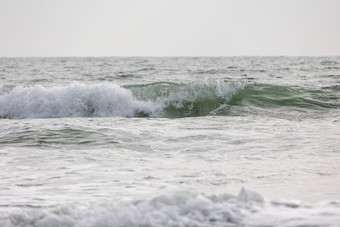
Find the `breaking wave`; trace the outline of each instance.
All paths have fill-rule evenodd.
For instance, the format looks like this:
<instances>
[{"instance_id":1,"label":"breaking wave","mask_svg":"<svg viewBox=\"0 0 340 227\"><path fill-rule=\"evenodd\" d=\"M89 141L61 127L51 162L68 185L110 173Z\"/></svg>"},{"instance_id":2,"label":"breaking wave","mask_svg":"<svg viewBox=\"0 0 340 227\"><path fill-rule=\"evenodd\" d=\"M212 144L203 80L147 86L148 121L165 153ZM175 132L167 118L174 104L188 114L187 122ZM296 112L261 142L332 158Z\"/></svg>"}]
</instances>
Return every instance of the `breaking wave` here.
<instances>
[{"instance_id":1,"label":"breaking wave","mask_svg":"<svg viewBox=\"0 0 340 227\"><path fill-rule=\"evenodd\" d=\"M0 212L0 226L80 226L84 227L91 226L206 226L324 226L339 226L340 220L340 203L335 201L315 204L308 204L297 201L289 201L285 200L269 201L262 197L259 193L250 190L242 189L237 197L229 194L213 195L206 195L184 191L175 193L168 195L161 195L150 199L125 201L108 203L83 203L68 205L61 205L50 207L27 207L7 208Z\"/></svg>"},{"instance_id":2,"label":"breaking wave","mask_svg":"<svg viewBox=\"0 0 340 227\"><path fill-rule=\"evenodd\" d=\"M340 108L339 93L339 86L310 90L297 87L292 87L264 84L246 84L238 82L228 82L217 80L204 80L190 83L175 83L163 82L147 84L122 86L112 83L105 83L90 85L75 83L65 86L45 87L38 85L31 87L19 86L9 90L0 88L0 118L48 118L71 117L112 117L116 116L125 117L189 117L213 115L229 115L233 107L256 109L293 109L302 111L335 108Z\"/></svg>"}]
</instances>

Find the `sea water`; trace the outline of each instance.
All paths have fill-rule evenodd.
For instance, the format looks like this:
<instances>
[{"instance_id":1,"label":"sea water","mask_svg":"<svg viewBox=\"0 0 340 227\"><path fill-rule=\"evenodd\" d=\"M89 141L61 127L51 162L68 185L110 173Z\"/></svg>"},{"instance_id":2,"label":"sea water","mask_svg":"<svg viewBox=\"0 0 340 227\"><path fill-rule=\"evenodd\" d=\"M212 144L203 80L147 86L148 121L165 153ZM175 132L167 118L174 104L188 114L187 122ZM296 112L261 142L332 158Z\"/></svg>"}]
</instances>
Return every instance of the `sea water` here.
<instances>
[{"instance_id":1,"label":"sea water","mask_svg":"<svg viewBox=\"0 0 340 227\"><path fill-rule=\"evenodd\" d=\"M340 57L276 57L158 58L139 57L113 58L0 58L0 226L340 226Z\"/></svg>"}]
</instances>

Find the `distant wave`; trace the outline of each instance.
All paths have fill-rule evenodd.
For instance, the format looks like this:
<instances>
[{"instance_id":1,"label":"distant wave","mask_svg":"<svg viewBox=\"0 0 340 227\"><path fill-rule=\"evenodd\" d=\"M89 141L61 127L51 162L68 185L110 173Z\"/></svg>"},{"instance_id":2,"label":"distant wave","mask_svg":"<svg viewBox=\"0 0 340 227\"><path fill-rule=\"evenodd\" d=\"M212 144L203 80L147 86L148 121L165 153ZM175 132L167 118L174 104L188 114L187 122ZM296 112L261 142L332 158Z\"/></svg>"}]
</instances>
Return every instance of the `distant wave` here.
<instances>
[{"instance_id":1,"label":"distant wave","mask_svg":"<svg viewBox=\"0 0 340 227\"><path fill-rule=\"evenodd\" d=\"M71 117L112 117L116 116L125 117L189 117L215 115L241 114L244 109L285 109L281 111L299 110L304 111L334 108L340 108L339 95L339 87L334 86L322 89L309 90L304 88L262 84L246 84L238 82L229 82L209 79L190 83L176 83L162 82L147 84L122 86L112 83L105 83L90 85L78 83L73 83L67 86L45 87L38 85L31 87L16 87L9 91L0 90L0 118L48 118ZM231 109L234 107L239 107L236 112Z\"/></svg>"},{"instance_id":2,"label":"distant wave","mask_svg":"<svg viewBox=\"0 0 340 227\"><path fill-rule=\"evenodd\" d=\"M307 204L297 201L269 201L264 198L258 193L250 190L242 189L238 196L226 194L209 196L185 191L174 193L170 195L160 195L150 199L144 200L136 200L114 203L91 203L66 205L62 205L51 207L18 207L12 208L6 207L4 212L0 212L0 226L80 226L84 227L91 226L289 226L293 227L302 226L338 226L340 222L340 203L335 201L315 204Z\"/></svg>"}]
</instances>

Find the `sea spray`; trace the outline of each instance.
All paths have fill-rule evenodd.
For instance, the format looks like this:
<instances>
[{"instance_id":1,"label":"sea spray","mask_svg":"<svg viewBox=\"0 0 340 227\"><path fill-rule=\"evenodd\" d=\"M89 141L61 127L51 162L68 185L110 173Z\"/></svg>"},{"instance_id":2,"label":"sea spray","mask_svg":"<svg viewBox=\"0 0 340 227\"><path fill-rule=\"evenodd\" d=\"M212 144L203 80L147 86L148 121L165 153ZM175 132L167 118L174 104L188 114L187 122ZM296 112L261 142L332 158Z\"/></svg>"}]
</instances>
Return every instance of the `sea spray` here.
<instances>
[{"instance_id":1,"label":"sea spray","mask_svg":"<svg viewBox=\"0 0 340 227\"><path fill-rule=\"evenodd\" d=\"M92 85L87 85L79 83L73 83L67 86L44 87L39 85L31 87L24 87L20 86L16 87L10 92L0 96L0 116L3 118L48 118L71 117L109 117L116 116L131 117L141 113L149 114L156 113L159 107L151 102L136 100L132 95L131 91L123 88L116 84L108 83L104 83Z\"/></svg>"}]
</instances>

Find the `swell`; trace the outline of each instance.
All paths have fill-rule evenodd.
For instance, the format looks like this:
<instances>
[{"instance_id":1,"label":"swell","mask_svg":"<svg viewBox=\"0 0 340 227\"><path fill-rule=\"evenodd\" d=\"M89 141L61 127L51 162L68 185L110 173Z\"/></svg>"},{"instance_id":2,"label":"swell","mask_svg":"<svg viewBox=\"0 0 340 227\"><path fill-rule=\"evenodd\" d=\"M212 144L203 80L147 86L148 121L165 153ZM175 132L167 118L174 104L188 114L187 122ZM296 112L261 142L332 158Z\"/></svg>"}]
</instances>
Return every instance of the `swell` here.
<instances>
[{"instance_id":1,"label":"swell","mask_svg":"<svg viewBox=\"0 0 340 227\"><path fill-rule=\"evenodd\" d=\"M280 112L300 111L307 112L318 110L338 109L340 107L339 96L340 91L338 86L311 89L295 86L285 86L266 84L248 84L211 79L187 83L176 83L162 82L147 84L128 85L123 87L113 83L105 83L90 85L75 83L65 86L45 87L38 85L31 87L0 88L0 118L49 118L72 117L162 117L190 117L216 115L226 116L242 114L246 109L261 110L270 110L274 109Z\"/></svg>"},{"instance_id":2,"label":"swell","mask_svg":"<svg viewBox=\"0 0 340 227\"><path fill-rule=\"evenodd\" d=\"M296 87L283 86L264 84L254 84L252 85L248 85L245 89L241 91L231 99L229 103L230 105L253 106L264 108L284 108L288 107L295 108L303 110L311 109L311 110L335 108L340 108L339 97L339 89L336 87L330 87L318 89L308 89L295 86Z\"/></svg>"}]
</instances>

